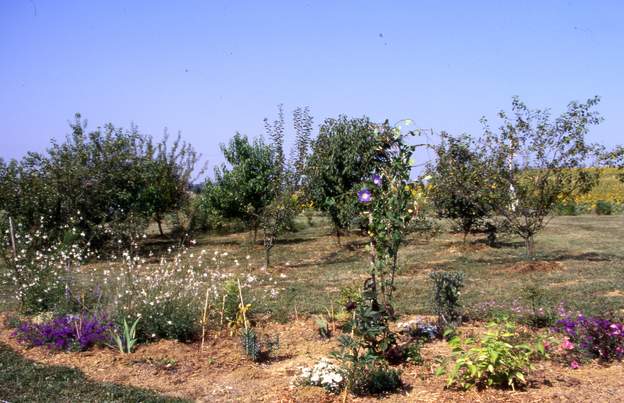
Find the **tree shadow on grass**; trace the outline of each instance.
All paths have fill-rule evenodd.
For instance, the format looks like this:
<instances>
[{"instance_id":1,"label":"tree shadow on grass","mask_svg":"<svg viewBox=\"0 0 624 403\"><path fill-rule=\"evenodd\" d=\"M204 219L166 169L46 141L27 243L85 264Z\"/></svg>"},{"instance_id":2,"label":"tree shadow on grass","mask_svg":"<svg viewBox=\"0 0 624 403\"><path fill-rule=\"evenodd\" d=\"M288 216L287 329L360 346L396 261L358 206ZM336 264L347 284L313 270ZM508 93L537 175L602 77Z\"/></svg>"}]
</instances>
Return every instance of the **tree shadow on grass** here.
<instances>
[{"instance_id":1,"label":"tree shadow on grass","mask_svg":"<svg viewBox=\"0 0 624 403\"><path fill-rule=\"evenodd\" d=\"M186 402L186 400L163 396L149 390L110 383L102 383L90 380L79 370L63 366L48 366L26 359L17 353L4 343L0 343L0 401L17 402L48 402L52 401L67 402Z\"/></svg>"}]
</instances>

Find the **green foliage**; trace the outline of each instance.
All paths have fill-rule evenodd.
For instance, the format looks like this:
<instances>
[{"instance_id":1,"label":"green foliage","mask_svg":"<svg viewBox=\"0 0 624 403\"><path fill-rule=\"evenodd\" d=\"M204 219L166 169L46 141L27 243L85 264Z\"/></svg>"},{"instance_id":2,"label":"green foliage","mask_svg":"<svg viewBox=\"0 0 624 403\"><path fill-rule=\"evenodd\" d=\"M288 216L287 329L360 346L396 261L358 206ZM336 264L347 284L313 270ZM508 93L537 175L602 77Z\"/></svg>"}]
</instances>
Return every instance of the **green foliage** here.
<instances>
[{"instance_id":1,"label":"green foliage","mask_svg":"<svg viewBox=\"0 0 624 403\"><path fill-rule=\"evenodd\" d=\"M235 322L238 315L240 305L240 301L238 285L236 280L231 279L226 281L223 288L223 317L226 322L229 323Z\"/></svg>"},{"instance_id":2,"label":"green foliage","mask_svg":"<svg viewBox=\"0 0 624 403\"><path fill-rule=\"evenodd\" d=\"M200 331L200 324L199 319L201 315L200 305L192 297L174 296L173 295L169 298L161 301L159 305L142 304L137 309L141 315L142 320L137 330L138 339L144 341L162 338L176 340L184 342L196 340Z\"/></svg>"},{"instance_id":3,"label":"green foliage","mask_svg":"<svg viewBox=\"0 0 624 403\"><path fill-rule=\"evenodd\" d=\"M456 220L464 234L464 243L467 235L491 213L492 207L497 201L491 199L495 194L488 189L485 176L486 172L484 160L475 149L473 139L466 135L455 137L443 132L440 144L433 147L436 153L436 162L427 167L426 174L430 177L428 195L439 217Z\"/></svg>"},{"instance_id":4,"label":"green foliage","mask_svg":"<svg viewBox=\"0 0 624 403\"><path fill-rule=\"evenodd\" d=\"M302 177L307 161L307 151L312 125L312 119L307 108L302 111L299 107L294 114L294 124L296 132L296 147L293 153L294 157L288 160L284 152L285 129L284 115L282 105L278 105L278 117L272 124L265 118L265 129L268 136L271 140L271 148L274 172L269 185L264 191L271 195L271 202L263 210L260 215L260 222L263 233L263 242L265 250L265 266L270 267L270 255L275 241L284 231L293 229L293 220L300 211L302 207L301 199L303 195L301 191L303 187Z\"/></svg>"},{"instance_id":5,"label":"green foliage","mask_svg":"<svg viewBox=\"0 0 624 403\"><path fill-rule=\"evenodd\" d=\"M521 321L533 327L540 328L549 327L554 325L558 317L549 301L547 289L546 289L537 281L533 280L522 287L521 292L523 297L529 304L529 309L526 315L520 319Z\"/></svg>"},{"instance_id":6,"label":"green foliage","mask_svg":"<svg viewBox=\"0 0 624 403\"><path fill-rule=\"evenodd\" d=\"M424 360L421 354L421 351L423 343L422 340L415 340L407 345L405 348L404 353L406 361L411 363L415 365L421 365L424 361Z\"/></svg>"},{"instance_id":7,"label":"green foliage","mask_svg":"<svg viewBox=\"0 0 624 403\"><path fill-rule=\"evenodd\" d=\"M335 228L337 236L348 229L357 211L357 200L355 196L358 185L371 174L375 152L375 143L374 134L371 128L372 124L368 118L349 118L345 116L340 116L336 119L326 119L321 126L318 137L312 142L312 153L307 164L308 185L308 196L315 207L329 215Z\"/></svg>"},{"instance_id":8,"label":"green foliage","mask_svg":"<svg viewBox=\"0 0 624 403\"><path fill-rule=\"evenodd\" d=\"M484 119L485 132L479 152L486 157L487 172L484 176L497 201L493 207L498 215L504 217L513 232L524 239L528 256L534 256L534 237L548 222L547 218L561 201L574 199L578 196L588 193L598 182L600 170L578 169L596 165L602 157L601 147L585 141L590 127L601 122L600 115L592 109L600 101L597 96L583 103L571 102L565 112L552 121L549 110L531 110L517 98L513 99L511 116L504 112L499 113L502 123L497 133L492 132Z\"/></svg>"},{"instance_id":9,"label":"green foliage","mask_svg":"<svg viewBox=\"0 0 624 403\"><path fill-rule=\"evenodd\" d=\"M595 213L599 215L611 215L613 212L613 207L611 203L607 201L601 200L600 200L596 202L595 211Z\"/></svg>"},{"instance_id":10,"label":"green foliage","mask_svg":"<svg viewBox=\"0 0 624 403\"><path fill-rule=\"evenodd\" d=\"M45 221L49 240L63 239L63 229L69 222L70 217L78 217L79 229L95 247L102 246L116 223L123 222L132 216L144 218L141 228L153 217L160 221L163 215L180 207L187 200L186 193L198 157L190 145L181 142L179 136L173 143L171 150L167 150L167 137L155 145L150 137L139 133L136 126L127 131L109 124L92 132L86 132L86 124L77 113L75 120L71 125L72 132L63 143L52 142L46 153L30 153L20 161L0 162L0 206L16 221L35 231L42 226L41 216Z\"/></svg>"},{"instance_id":11,"label":"green foliage","mask_svg":"<svg viewBox=\"0 0 624 403\"><path fill-rule=\"evenodd\" d=\"M410 185L410 175L412 164L411 158L416 146L408 144L407 137L417 134L413 131L403 134L400 127L391 127L386 120L383 124L370 127L373 132L375 155L369 182L361 185L361 189L358 193L361 215L366 219L369 238L371 289L376 298L379 297L382 304L387 306L391 303L394 289L394 280L398 265L398 255L399 249L409 228L409 223L415 214L414 208L413 189ZM409 125L412 121L404 121L405 125Z\"/></svg>"},{"instance_id":12,"label":"green foliage","mask_svg":"<svg viewBox=\"0 0 624 403\"><path fill-rule=\"evenodd\" d=\"M460 302L461 289L464 287L464 272L457 272L435 271L430 274L430 278L433 284L433 303L435 311L438 316L439 325L443 328L456 326L460 324L462 319L462 306Z\"/></svg>"},{"instance_id":13,"label":"green foliage","mask_svg":"<svg viewBox=\"0 0 624 403\"><path fill-rule=\"evenodd\" d=\"M262 342L257 334L252 328L249 327L242 330L241 335L241 343L246 355L255 362L262 362L267 360L270 356L273 353L279 349L279 339L277 336L272 340L270 339L264 342Z\"/></svg>"},{"instance_id":14,"label":"green foliage","mask_svg":"<svg viewBox=\"0 0 624 403\"><path fill-rule=\"evenodd\" d=\"M128 354L132 353L137 342L136 333L136 328L140 318L136 319L130 327L124 317L123 324L123 335L120 335L115 332L113 333L113 337L119 350L123 354Z\"/></svg>"},{"instance_id":15,"label":"green foliage","mask_svg":"<svg viewBox=\"0 0 624 403\"><path fill-rule=\"evenodd\" d=\"M556 209L557 214L561 215L574 216L578 214L577 207L577 203L573 200L568 200L557 204Z\"/></svg>"},{"instance_id":16,"label":"green foliage","mask_svg":"<svg viewBox=\"0 0 624 403\"><path fill-rule=\"evenodd\" d=\"M512 344L512 339L516 336L514 324L506 322L501 325L493 323L488 324L488 331L479 339L454 337L448 342L452 349L452 358L454 362L448 376L448 386L455 385L463 389L469 389L473 387L487 387L494 386L515 388L520 385L526 384L526 376L532 368L531 357L537 352L544 353L543 344L538 343L539 347L532 347L527 344ZM440 367L438 374L444 373L444 368Z\"/></svg>"},{"instance_id":17,"label":"green foliage","mask_svg":"<svg viewBox=\"0 0 624 403\"><path fill-rule=\"evenodd\" d=\"M317 327L319 335L322 339L327 339L331 338L331 330L329 326L329 323L326 318L322 315L316 317L315 320Z\"/></svg>"},{"instance_id":18,"label":"green foliage","mask_svg":"<svg viewBox=\"0 0 624 403\"><path fill-rule=\"evenodd\" d=\"M245 136L238 133L225 145L221 145L221 149L228 165L223 164L215 169L215 179L205 184L202 194L202 207L205 212L212 213L227 219L237 219L243 221L249 230L256 232L260 224L259 217L262 211L272 202L274 195L266 190L271 186L275 170L274 156L269 145L266 145L262 139L257 139L252 142Z\"/></svg>"}]
</instances>

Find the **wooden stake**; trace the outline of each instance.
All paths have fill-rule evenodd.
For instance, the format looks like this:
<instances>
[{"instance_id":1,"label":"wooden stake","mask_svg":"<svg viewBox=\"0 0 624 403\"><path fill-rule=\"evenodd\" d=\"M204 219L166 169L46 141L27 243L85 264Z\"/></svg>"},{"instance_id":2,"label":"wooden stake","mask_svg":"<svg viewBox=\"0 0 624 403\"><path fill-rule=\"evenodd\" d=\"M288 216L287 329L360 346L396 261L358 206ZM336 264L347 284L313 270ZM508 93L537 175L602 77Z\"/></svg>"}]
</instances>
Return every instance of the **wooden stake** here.
<instances>
[{"instance_id":1,"label":"wooden stake","mask_svg":"<svg viewBox=\"0 0 624 403\"><path fill-rule=\"evenodd\" d=\"M237 282L239 291L239 295L241 303L241 309L243 316L245 330L249 329L248 328L248 323L246 317L245 309L245 305L243 299L242 290L240 282L240 281L237 277Z\"/></svg>"},{"instance_id":2,"label":"wooden stake","mask_svg":"<svg viewBox=\"0 0 624 403\"><path fill-rule=\"evenodd\" d=\"M206 290L205 300L203 313L202 324L202 329L201 348L199 349L203 350L205 341L206 330L207 318L207 313L209 309L209 293L210 287L208 286Z\"/></svg>"}]
</instances>

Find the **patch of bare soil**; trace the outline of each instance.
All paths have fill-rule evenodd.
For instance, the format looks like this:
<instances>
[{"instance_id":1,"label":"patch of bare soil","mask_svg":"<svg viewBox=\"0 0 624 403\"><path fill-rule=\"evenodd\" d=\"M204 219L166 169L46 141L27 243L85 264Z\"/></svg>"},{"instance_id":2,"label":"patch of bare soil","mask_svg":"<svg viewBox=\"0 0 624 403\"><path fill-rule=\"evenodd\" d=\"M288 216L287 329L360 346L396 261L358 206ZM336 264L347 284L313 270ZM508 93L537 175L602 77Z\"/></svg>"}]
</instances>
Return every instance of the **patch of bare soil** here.
<instances>
[{"instance_id":1,"label":"patch of bare soil","mask_svg":"<svg viewBox=\"0 0 624 403\"><path fill-rule=\"evenodd\" d=\"M546 272L560 270L564 269L563 263L556 261L527 261L525 262L518 262L510 266L504 268L504 271L509 272L525 273Z\"/></svg>"},{"instance_id":2,"label":"patch of bare soil","mask_svg":"<svg viewBox=\"0 0 624 403\"><path fill-rule=\"evenodd\" d=\"M341 402L343 397L325 393L322 389L313 387L291 388L290 384L301 366L311 366L336 347L336 338L325 342L318 338L313 320L307 319L284 324L271 323L261 327L261 333L280 336L280 347L277 357L264 364L254 364L243 355L237 337L220 336L212 338L201 352L198 343L192 344L163 341L141 346L133 354L123 355L111 349L103 348L81 353L52 353L44 348L25 349L14 340L9 329L0 326L0 340L28 359L47 365L62 365L79 369L90 379L100 382L111 382L155 390L163 394L191 399L200 402ZM349 402L372 402L381 400L387 402L516 402L572 401L579 402L618 401L624 394L624 368L621 363L605 366L590 364L574 370L549 361L539 362L529 377L529 387L518 391L490 389L482 391L458 391L445 389L445 379L434 375L436 359L449 356L450 350L446 342L439 341L424 345L422 352L426 364L421 366L403 365L401 369L406 388L403 392L382 397L347 397ZM480 328L470 325L461 331L478 332Z\"/></svg>"}]
</instances>

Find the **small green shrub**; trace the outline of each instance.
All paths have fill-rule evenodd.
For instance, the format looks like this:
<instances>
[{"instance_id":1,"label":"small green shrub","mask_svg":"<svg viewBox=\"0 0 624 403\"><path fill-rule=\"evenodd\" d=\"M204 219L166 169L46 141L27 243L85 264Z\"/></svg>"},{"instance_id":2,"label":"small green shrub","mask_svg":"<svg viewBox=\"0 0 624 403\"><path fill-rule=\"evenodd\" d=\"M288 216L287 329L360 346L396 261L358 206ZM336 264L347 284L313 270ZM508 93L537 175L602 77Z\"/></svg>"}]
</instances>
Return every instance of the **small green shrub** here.
<instances>
[{"instance_id":1,"label":"small green shrub","mask_svg":"<svg viewBox=\"0 0 624 403\"><path fill-rule=\"evenodd\" d=\"M543 328L553 326L557 319L557 315L548 303L548 299L547 290L536 282L523 286L521 291L524 298L528 303L529 307L523 315L520 314L519 320L528 325L537 328Z\"/></svg>"},{"instance_id":2,"label":"small green shrub","mask_svg":"<svg viewBox=\"0 0 624 403\"><path fill-rule=\"evenodd\" d=\"M433 284L433 303L435 311L438 316L439 326L443 328L456 326L461 323L462 317L462 307L460 301L461 290L464 285L464 272L457 272L435 271L430 274L430 278Z\"/></svg>"},{"instance_id":3,"label":"small green shrub","mask_svg":"<svg viewBox=\"0 0 624 403\"><path fill-rule=\"evenodd\" d=\"M405 360L416 365L421 365L424 361L424 360L421 354L421 350L423 343L421 340L417 340L407 345L404 351Z\"/></svg>"},{"instance_id":4,"label":"small green shrub","mask_svg":"<svg viewBox=\"0 0 624 403\"><path fill-rule=\"evenodd\" d=\"M545 354L543 344L539 343L534 348L526 344L511 344L516 336L515 327L511 322L504 322L503 324L489 323L487 332L478 340L471 338L454 337L449 342L452 349L452 358L454 362L448 376L448 386L457 386L463 389L469 389L475 386L479 388L494 386L515 388L526 383L526 376L532 368L531 359L535 353ZM439 367L438 375L445 373L444 367Z\"/></svg>"},{"instance_id":5,"label":"small green shrub","mask_svg":"<svg viewBox=\"0 0 624 403\"><path fill-rule=\"evenodd\" d=\"M223 317L226 323L231 323L235 321L240 307L240 301L238 285L236 280L231 279L225 282L224 289L223 304Z\"/></svg>"},{"instance_id":6,"label":"small green shrub","mask_svg":"<svg viewBox=\"0 0 624 403\"><path fill-rule=\"evenodd\" d=\"M556 210L557 214L567 216L574 216L578 215L578 211L577 204L574 200L570 200L561 203L557 205Z\"/></svg>"},{"instance_id":7,"label":"small green shrub","mask_svg":"<svg viewBox=\"0 0 624 403\"><path fill-rule=\"evenodd\" d=\"M600 200L596 202L595 209L595 213L598 215L611 215L613 212L613 207L612 203L602 200Z\"/></svg>"},{"instance_id":8,"label":"small green shrub","mask_svg":"<svg viewBox=\"0 0 624 403\"><path fill-rule=\"evenodd\" d=\"M358 367L357 371L351 377L352 381L351 390L355 395L375 395L393 392L402 387L402 383L399 371L384 365L366 365L362 367Z\"/></svg>"},{"instance_id":9,"label":"small green shrub","mask_svg":"<svg viewBox=\"0 0 624 403\"><path fill-rule=\"evenodd\" d=\"M244 328L241 333L241 343L246 355L255 362L262 362L267 360L271 354L279 349L279 337L276 336L274 339L267 339L264 343L252 328Z\"/></svg>"},{"instance_id":10,"label":"small green shrub","mask_svg":"<svg viewBox=\"0 0 624 403\"><path fill-rule=\"evenodd\" d=\"M329 323L323 315L315 317L315 320L317 327L319 335L322 339L327 339L331 338L331 330L329 326Z\"/></svg>"},{"instance_id":11,"label":"small green shrub","mask_svg":"<svg viewBox=\"0 0 624 403\"><path fill-rule=\"evenodd\" d=\"M138 340L142 341L147 341L157 339L171 339L186 342L197 339L201 329L200 323L201 313L201 306L190 296L184 296L172 294L167 298L163 299L158 305L142 304L138 305L133 309L131 314L126 316L120 315L117 321L119 324L127 317L140 317L141 321L138 326L136 331Z\"/></svg>"}]
</instances>

